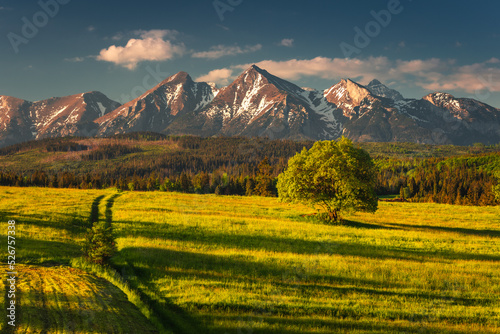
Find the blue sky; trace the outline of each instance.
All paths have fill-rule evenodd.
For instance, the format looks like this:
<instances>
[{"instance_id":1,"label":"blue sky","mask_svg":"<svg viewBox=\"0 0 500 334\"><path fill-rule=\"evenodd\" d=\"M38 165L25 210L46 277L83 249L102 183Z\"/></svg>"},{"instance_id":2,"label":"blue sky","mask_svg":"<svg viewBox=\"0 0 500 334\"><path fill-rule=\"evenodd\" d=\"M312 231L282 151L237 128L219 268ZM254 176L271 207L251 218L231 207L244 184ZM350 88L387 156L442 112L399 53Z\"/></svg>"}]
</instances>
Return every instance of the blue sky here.
<instances>
[{"instance_id":1,"label":"blue sky","mask_svg":"<svg viewBox=\"0 0 500 334\"><path fill-rule=\"evenodd\" d=\"M426 1L422 0L358 1L277 1L243 0L142 1L50 0L30 1L0 0L0 95L8 95L30 100L36 100L97 90L120 102L134 98L163 79L180 71L187 71L194 79L217 82L220 86L229 83L248 66L254 63L274 74L302 86L324 89L347 77L364 84L375 78L398 90L406 97L419 98L433 91L446 91L458 97L473 97L500 109L500 24L498 20L499 1ZM28 25L33 25L37 31L30 30Z\"/></svg>"}]
</instances>

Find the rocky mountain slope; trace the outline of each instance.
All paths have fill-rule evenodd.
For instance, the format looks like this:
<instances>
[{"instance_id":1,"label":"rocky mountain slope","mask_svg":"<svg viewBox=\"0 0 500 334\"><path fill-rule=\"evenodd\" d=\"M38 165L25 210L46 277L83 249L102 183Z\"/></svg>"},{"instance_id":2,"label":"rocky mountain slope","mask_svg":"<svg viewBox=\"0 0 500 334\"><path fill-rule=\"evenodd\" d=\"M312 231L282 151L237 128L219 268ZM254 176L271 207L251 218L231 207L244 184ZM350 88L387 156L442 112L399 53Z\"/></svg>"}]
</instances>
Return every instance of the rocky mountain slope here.
<instances>
[{"instance_id":1,"label":"rocky mountain slope","mask_svg":"<svg viewBox=\"0 0 500 334\"><path fill-rule=\"evenodd\" d=\"M181 117L186 114L196 112L202 109L212 101L218 90L215 86L204 83L194 82L186 72L179 72L165 80L139 97L121 106L115 110L95 120L99 127L98 135L109 135L137 131L142 131L165 132L174 120Z\"/></svg>"},{"instance_id":2,"label":"rocky mountain slope","mask_svg":"<svg viewBox=\"0 0 500 334\"><path fill-rule=\"evenodd\" d=\"M28 140L72 135L83 136L91 136L97 134L98 126L94 121L98 118L116 109L120 104L111 100L99 92L90 92L63 97L57 97L39 101L31 102L6 96L0 96L0 145L4 146Z\"/></svg>"},{"instance_id":3,"label":"rocky mountain slope","mask_svg":"<svg viewBox=\"0 0 500 334\"><path fill-rule=\"evenodd\" d=\"M247 136L267 136L271 138L314 139L332 139L338 137L341 133L341 127L333 115L336 108L325 99L319 91L307 91L289 82L272 75L256 66L252 66L238 77L233 83L221 89L211 102L204 108L189 113L177 119L171 127L167 129L167 133L189 133L207 136L219 135L230 136L240 135Z\"/></svg>"},{"instance_id":4,"label":"rocky mountain slope","mask_svg":"<svg viewBox=\"0 0 500 334\"><path fill-rule=\"evenodd\" d=\"M89 136L103 136L136 131L152 131L167 134L188 134L206 136L266 136L272 138L327 140L344 135L356 141L371 141L380 142L403 141L432 144L448 144L469 145L476 142L491 143L500 143L500 110L474 99L456 98L449 94L436 92L419 99L406 99L398 92L375 79L365 86L346 78L323 91L299 87L292 83L277 77L254 65L249 68L227 86L219 89L213 84L193 81L187 73L180 72L168 78L138 98L123 105L117 104L98 91L34 102L26 101L6 96L0 96L0 146L33 139L70 135Z\"/></svg>"}]
</instances>

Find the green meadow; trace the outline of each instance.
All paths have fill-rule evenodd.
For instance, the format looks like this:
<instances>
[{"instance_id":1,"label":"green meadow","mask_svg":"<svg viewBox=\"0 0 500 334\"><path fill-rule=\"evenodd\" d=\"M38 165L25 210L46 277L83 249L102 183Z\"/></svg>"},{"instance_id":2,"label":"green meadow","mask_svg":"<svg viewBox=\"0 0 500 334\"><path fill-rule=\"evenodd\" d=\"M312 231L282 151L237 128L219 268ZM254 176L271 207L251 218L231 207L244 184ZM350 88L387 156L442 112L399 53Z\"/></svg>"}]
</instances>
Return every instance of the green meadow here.
<instances>
[{"instance_id":1,"label":"green meadow","mask_svg":"<svg viewBox=\"0 0 500 334\"><path fill-rule=\"evenodd\" d=\"M347 214L342 225L330 225L317 221L311 208L281 203L275 198L204 195L156 192L119 192L115 190L85 190L0 187L0 217L3 226L0 243L6 249L7 220L16 219L16 257L19 271L18 326L14 329L8 327L4 318L1 322L2 330L14 333L219 333L223 334L258 333L500 333L500 207L482 207L413 203L380 202L377 214ZM119 252L111 259L111 267L101 272L96 267L87 272L79 259L86 231L97 218L112 222ZM85 320L87 312L93 314L92 321ZM7 300L5 293L0 294L4 306Z\"/></svg>"}]
</instances>

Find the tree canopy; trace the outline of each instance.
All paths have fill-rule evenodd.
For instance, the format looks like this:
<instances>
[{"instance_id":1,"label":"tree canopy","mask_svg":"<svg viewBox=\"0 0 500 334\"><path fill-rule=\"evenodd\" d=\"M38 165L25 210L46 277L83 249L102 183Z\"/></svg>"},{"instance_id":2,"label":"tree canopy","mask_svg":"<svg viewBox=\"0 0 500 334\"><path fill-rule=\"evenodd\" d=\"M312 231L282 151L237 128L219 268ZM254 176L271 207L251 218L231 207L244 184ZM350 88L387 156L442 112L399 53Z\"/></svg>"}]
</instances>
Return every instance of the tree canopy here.
<instances>
[{"instance_id":1,"label":"tree canopy","mask_svg":"<svg viewBox=\"0 0 500 334\"><path fill-rule=\"evenodd\" d=\"M321 207L326 211L328 219L338 222L341 212L357 211L376 212L378 205L378 199L375 193L376 169L368 153L363 149L354 147L353 142L343 137L336 141L317 141L310 150L304 149L289 160L287 169L278 176L278 181L277 185L280 201L296 203L300 202L316 207Z\"/></svg>"}]
</instances>

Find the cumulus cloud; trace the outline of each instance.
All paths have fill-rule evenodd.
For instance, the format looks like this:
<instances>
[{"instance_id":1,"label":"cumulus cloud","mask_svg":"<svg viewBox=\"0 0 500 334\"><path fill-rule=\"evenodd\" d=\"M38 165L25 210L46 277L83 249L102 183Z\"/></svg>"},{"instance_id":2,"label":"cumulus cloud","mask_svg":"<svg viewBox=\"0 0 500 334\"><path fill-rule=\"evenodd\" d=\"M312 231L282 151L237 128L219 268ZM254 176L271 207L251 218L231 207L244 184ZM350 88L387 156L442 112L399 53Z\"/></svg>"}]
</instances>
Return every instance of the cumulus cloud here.
<instances>
[{"instance_id":1,"label":"cumulus cloud","mask_svg":"<svg viewBox=\"0 0 500 334\"><path fill-rule=\"evenodd\" d=\"M417 85L426 89L435 91L450 90L454 90L463 91L469 93L478 93L482 91L496 92L500 92L500 69L498 59L494 58L481 63L475 63L470 65L458 66L452 68L449 72L443 73L439 73L429 79L422 76L420 81L417 82Z\"/></svg>"},{"instance_id":2,"label":"cumulus cloud","mask_svg":"<svg viewBox=\"0 0 500 334\"><path fill-rule=\"evenodd\" d=\"M338 58L316 57L317 58L303 60L295 59L280 61L266 60L256 63L256 65L279 77L289 80L297 80L303 77L317 77L325 79L351 78L355 78L362 81L372 79L375 73L382 73L390 69L391 64L387 57L371 57L365 60L355 59ZM242 65L236 65L235 68L245 69L253 64L244 64Z\"/></svg>"},{"instance_id":3,"label":"cumulus cloud","mask_svg":"<svg viewBox=\"0 0 500 334\"><path fill-rule=\"evenodd\" d=\"M184 54L185 50L184 44L180 43L173 43L178 33L172 30L150 30L148 31L140 30L133 32L140 38L133 38L129 40L125 46L120 46L112 45L106 49L102 49L96 58L97 60L111 62L115 64L132 70L136 68L138 63L144 61L162 61L169 60L175 57Z\"/></svg>"},{"instance_id":4,"label":"cumulus cloud","mask_svg":"<svg viewBox=\"0 0 500 334\"><path fill-rule=\"evenodd\" d=\"M199 77L195 80L201 82L213 82L221 85L225 85L229 84L232 79L234 79L233 74L233 70L231 69L217 69L211 71L207 74Z\"/></svg>"},{"instance_id":5,"label":"cumulus cloud","mask_svg":"<svg viewBox=\"0 0 500 334\"><path fill-rule=\"evenodd\" d=\"M288 47L293 47L294 43L294 39L286 39L286 38L282 40L281 41L278 45Z\"/></svg>"},{"instance_id":6,"label":"cumulus cloud","mask_svg":"<svg viewBox=\"0 0 500 334\"><path fill-rule=\"evenodd\" d=\"M231 56L248 53L254 52L262 49L262 45L258 44L253 46L247 46L243 48L236 46L231 46L219 45L211 47L209 51L197 52L193 53L192 56L194 58L198 58L217 59L226 56Z\"/></svg>"},{"instance_id":7,"label":"cumulus cloud","mask_svg":"<svg viewBox=\"0 0 500 334\"><path fill-rule=\"evenodd\" d=\"M500 92L500 59L492 58L483 62L469 65L457 65L454 60L443 60L438 58L407 60L391 60L386 57L372 57L364 59L316 57L312 59L293 59L284 61L264 60L255 64L260 67L281 78L294 81L306 77L315 77L334 81L343 78L351 78L365 85L374 78L387 82L397 82L419 87L432 91L460 91L468 93L475 93L479 91ZM253 64L241 64L222 69L214 70L199 78L200 81L211 81L224 85L228 83Z\"/></svg>"}]
</instances>

